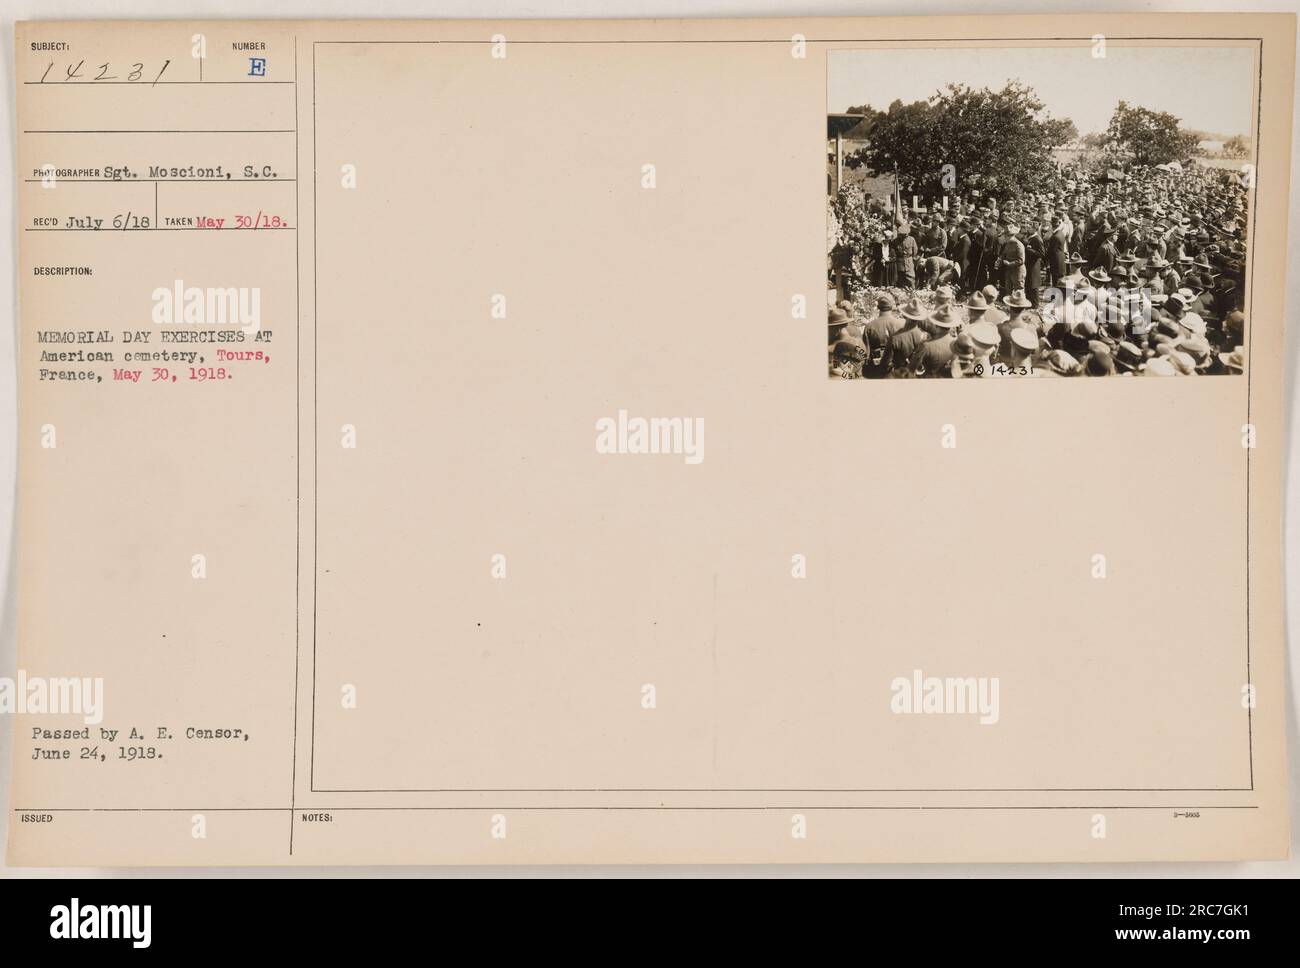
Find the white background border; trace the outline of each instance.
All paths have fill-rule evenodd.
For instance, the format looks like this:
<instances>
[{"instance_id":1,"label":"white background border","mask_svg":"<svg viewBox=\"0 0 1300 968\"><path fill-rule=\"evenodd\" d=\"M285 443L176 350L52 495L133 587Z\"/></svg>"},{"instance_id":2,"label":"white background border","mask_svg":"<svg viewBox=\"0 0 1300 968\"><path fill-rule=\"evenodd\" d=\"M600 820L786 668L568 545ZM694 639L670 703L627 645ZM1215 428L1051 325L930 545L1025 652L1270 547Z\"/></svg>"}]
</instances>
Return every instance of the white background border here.
<instances>
[{"instance_id":1,"label":"white background border","mask_svg":"<svg viewBox=\"0 0 1300 968\"><path fill-rule=\"evenodd\" d=\"M20 20L103 19L240 19L465 18L469 19L592 18L818 17L1089 13L1098 4L1048 0L1033 3L985 2L978 5L938 0L883 2L879 0L519 0L382 0L313 2L278 0L0 0L0 72L5 88L0 110L0 170L11 173L0 188L0 304L5 308L0 333L0 579L3 595L0 617L0 676L15 675L15 576L13 572L16 441L16 278L17 248L15 158L14 22ZM1291 859L1287 862L1100 865L855 865L837 866L541 868L204 868L32 870L0 866L0 876L223 876L260 875L442 876L493 877L508 873L537 876L690 876L707 872L709 876L1093 877L1300 877L1296 845L1300 822L1300 735L1297 725L1300 689L1293 646L1300 607L1300 589L1288 577L1300 567L1300 517L1296 483L1300 472L1295 391L1300 322L1300 117L1294 118L1287 260L1286 341L1287 484L1284 517L1286 563L1289 703L1286 720L1292 842ZM1300 1L1238 0L1104 0L1105 12L1298 12ZM0 849L4 845L8 822L12 717L0 716Z\"/></svg>"}]
</instances>

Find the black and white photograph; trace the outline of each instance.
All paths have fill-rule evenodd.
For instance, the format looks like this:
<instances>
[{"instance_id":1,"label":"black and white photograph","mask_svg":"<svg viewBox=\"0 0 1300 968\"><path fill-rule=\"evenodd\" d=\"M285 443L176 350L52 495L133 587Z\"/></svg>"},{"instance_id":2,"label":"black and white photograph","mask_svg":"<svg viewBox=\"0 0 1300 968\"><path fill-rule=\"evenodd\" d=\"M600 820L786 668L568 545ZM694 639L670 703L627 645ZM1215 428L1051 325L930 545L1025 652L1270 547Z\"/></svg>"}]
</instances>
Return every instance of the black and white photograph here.
<instances>
[{"instance_id":1,"label":"black and white photograph","mask_svg":"<svg viewBox=\"0 0 1300 968\"><path fill-rule=\"evenodd\" d=\"M1089 44L1042 47L984 47L833 51L828 55L827 178L828 367L831 379L1240 375L1246 367L1250 215L1255 187L1256 46L1128 46L1096 35Z\"/></svg>"}]
</instances>

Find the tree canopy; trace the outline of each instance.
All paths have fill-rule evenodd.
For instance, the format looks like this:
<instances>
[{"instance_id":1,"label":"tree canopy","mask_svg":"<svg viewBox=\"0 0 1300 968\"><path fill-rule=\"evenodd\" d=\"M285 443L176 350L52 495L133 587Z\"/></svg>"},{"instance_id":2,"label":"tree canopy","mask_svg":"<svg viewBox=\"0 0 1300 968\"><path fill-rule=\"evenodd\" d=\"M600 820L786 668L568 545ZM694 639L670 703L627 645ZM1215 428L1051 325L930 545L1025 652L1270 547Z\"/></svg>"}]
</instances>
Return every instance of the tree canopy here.
<instances>
[{"instance_id":1,"label":"tree canopy","mask_svg":"<svg viewBox=\"0 0 1300 968\"><path fill-rule=\"evenodd\" d=\"M950 84L926 100L906 104L896 99L884 112L865 104L848 110L866 116L854 133L870 142L844 159L849 167L865 166L880 176L897 171L903 192L925 195L967 194L974 190L1001 197L1014 191L1038 191L1051 180L1056 162L1051 149L1081 139L1072 120L1052 117L1032 87L1013 80L999 90ZM1085 135L1081 141L1110 167L1152 165L1189 158L1196 153L1201 136L1182 127L1179 117L1120 100L1105 132ZM1227 157L1244 154L1244 139L1231 139L1224 145Z\"/></svg>"},{"instance_id":2,"label":"tree canopy","mask_svg":"<svg viewBox=\"0 0 1300 968\"><path fill-rule=\"evenodd\" d=\"M1051 118L1032 88L1014 80L998 91L951 83L928 100L905 104L895 100L886 112L875 115L870 130L870 143L847 158L849 166L865 165L880 174L897 170L903 190L932 195L968 191L974 188L996 195L1040 187L1047 182L1053 167L1051 148L1077 138L1078 132L1071 120Z\"/></svg>"},{"instance_id":3,"label":"tree canopy","mask_svg":"<svg viewBox=\"0 0 1300 968\"><path fill-rule=\"evenodd\" d=\"M1229 138L1224 142L1222 152L1223 156L1227 158L1238 159L1249 158L1250 150L1249 142L1242 136L1236 135Z\"/></svg>"},{"instance_id":4,"label":"tree canopy","mask_svg":"<svg viewBox=\"0 0 1300 968\"><path fill-rule=\"evenodd\" d=\"M1181 130L1179 118L1167 112L1159 112L1122 101L1117 104L1106 132L1106 145L1125 156L1135 165L1152 165L1188 159L1195 153L1199 143L1198 134Z\"/></svg>"}]
</instances>

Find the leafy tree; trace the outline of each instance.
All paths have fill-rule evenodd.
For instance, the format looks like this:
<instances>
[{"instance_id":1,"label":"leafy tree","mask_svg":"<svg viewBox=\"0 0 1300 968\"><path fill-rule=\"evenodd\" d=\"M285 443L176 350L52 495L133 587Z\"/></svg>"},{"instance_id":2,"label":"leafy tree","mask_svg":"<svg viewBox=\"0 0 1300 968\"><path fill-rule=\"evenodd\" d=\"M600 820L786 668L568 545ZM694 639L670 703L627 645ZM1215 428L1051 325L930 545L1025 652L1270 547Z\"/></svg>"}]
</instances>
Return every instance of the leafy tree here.
<instances>
[{"instance_id":1,"label":"leafy tree","mask_svg":"<svg viewBox=\"0 0 1300 968\"><path fill-rule=\"evenodd\" d=\"M1236 135L1229 138L1224 142L1222 151L1223 157L1233 159L1241 159L1249 157L1249 145L1246 139L1240 135Z\"/></svg>"},{"instance_id":2,"label":"leafy tree","mask_svg":"<svg viewBox=\"0 0 1300 968\"><path fill-rule=\"evenodd\" d=\"M999 91L951 83L927 100L905 105L896 100L872 127L870 143L846 159L850 166L866 165L879 175L897 170L904 192L930 195L964 193L973 188L999 196L1022 190L1036 190L1046 184L1053 170L1051 149L1078 135L1072 121L1050 118L1032 87L1012 81ZM951 174L952 180L945 185L945 174Z\"/></svg>"},{"instance_id":3,"label":"leafy tree","mask_svg":"<svg viewBox=\"0 0 1300 968\"><path fill-rule=\"evenodd\" d=\"M1077 127L1071 119L1048 119L1045 123L1048 127L1048 132L1054 146L1066 144L1077 141L1080 137Z\"/></svg>"},{"instance_id":4,"label":"leafy tree","mask_svg":"<svg viewBox=\"0 0 1300 968\"><path fill-rule=\"evenodd\" d=\"M846 108L845 114L860 114L864 116L864 120L848 131L845 136L854 139L864 139L869 135L876 122L884 113L869 105L859 105Z\"/></svg>"},{"instance_id":5,"label":"leafy tree","mask_svg":"<svg viewBox=\"0 0 1300 968\"><path fill-rule=\"evenodd\" d=\"M1106 144L1125 156L1133 165L1146 166L1187 159L1195 153L1199 140L1196 134L1180 129L1180 119L1167 112L1158 112L1122 101L1117 104L1106 132Z\"/></svg>"}]
</instances>

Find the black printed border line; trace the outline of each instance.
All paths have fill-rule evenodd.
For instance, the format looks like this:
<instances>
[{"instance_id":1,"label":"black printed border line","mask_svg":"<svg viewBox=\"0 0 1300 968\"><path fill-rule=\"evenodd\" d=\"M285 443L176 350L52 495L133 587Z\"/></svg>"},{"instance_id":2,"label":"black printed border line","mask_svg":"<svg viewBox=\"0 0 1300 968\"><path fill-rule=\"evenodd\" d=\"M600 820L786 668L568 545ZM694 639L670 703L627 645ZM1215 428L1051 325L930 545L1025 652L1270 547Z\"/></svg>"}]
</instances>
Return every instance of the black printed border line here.
<instances>
[{"instance_id":1,"label":"black printed border line","mask_svg":"<svg viewBox=\"0 0 1300 968\"><path fill-rule=\"evenodd\" d=\"M1165 805L826 805L711 805L699 806L587 805L575 806L553 805L511 806L314 806L307 808L314 812L396 812L417 811L440 812L503 812L528 811L532 812L627 811L652 812L677 811L787 811L808 812L831 811L951 811L1074 810L1085 811L1108 810L1173 810L1177 811L1226 810L1260 810L1259 805L1230 805L1190 806L1181 803ZM282 807L95 807L11 808L14 813L160 813L181 812L204 813L281 813L295 808Z\"/></svg>"},{"instance_id":2,"label":"black printed border line","mask_svg":"<svg viewBox=\"0 0 1300 968\"><path fill-rule=\"evenodd\" d=\"M1098 792L1254 792L1253 717L1247 707L1250 786L1242 787L1112 788L870 788L848 789L739 788L535 788L528 789L398 788L338 789L315 787L315 754L317 663L317 563L319 529L318 416L317 353L313 352L313 464L312 689L309 779L309 792L353 794L394 793L782 793L794 792L841 793ZM316 336L318 277L316 269L318 244L316 48L320 45L439 45L490 45L491 40L314 40L312 85L313 253L313 340ZM968 38L947 41L933 38L835 38L806 40L810 44L877 44L896 47L901 44L924 43L940 50L983 43L1004 44L1010 49L1029 43L1056 42L1093 43L1090 37L1024 37ZM1258 161L1262 136L1263 37L1205 37L1107 36L1108 41L1175 41L1200 47L1218 42L1254 41L1257 45L1257 117L1254 158ZM789 44L789 38L769 40L659 40L509 41L515 44L545 45L690 44ZM1246 449L1246 652L1247 682L1251 682L1250 596L1250 447ZM962 806L935 807L917 805L893 807L802 807L798 809L1088 809L1050 806L1004 807ZM572 810L579 809L770 809L766 807L595 807L511 808ZM1251 413L1250 353L1253 349L1253 332L1247 331L1247 423ZM1253 281L1255 232L1249 234L1250 283L1247 306L1253 301ZM1255 178L1251 217L1253 226L1258 208L1258 182ZM395 809L487 809L483 807L390 808ZM296 775L297 724L295 715L294 742ZM1130 807L1124 809L1173 809L1168 807ZM1248 313L1248 327L1254 329Z\"/></svg>"}]
</instances>

